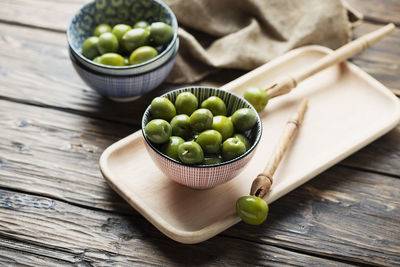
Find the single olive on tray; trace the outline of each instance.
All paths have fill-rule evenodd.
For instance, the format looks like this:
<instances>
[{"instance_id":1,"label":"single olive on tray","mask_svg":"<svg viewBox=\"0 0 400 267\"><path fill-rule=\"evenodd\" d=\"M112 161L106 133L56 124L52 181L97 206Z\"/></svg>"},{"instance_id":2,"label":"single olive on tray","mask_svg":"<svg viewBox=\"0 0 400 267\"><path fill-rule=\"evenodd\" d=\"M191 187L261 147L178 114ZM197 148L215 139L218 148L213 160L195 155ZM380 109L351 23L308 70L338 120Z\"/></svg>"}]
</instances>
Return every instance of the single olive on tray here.
<instances>
[{"instance_id":1,"label":"single olive on tray","mask_svg":"<svg viewBox=\"0 0 400 267\"><path fill-rule=\"evenodd\" d=\"M268 216L269 208L268 204L262 199L258 197L254 196L243 196L237 200L236 205L236 209L237 213L242 220L248 224L254 225L258 225L264 222Z\"/></svg>"},{"instance_id":2,"label":"single olive on tray","mask_svg":"<svg viewBox=\"0 0 400 267\"><path fill-rule=\"evenodd\" d=\"M269 99L269 97L267 91L258 87L251 87L247 88L244 94L244 98L251 104L252 104L255 109L259 112L263 110L268 103Z\"/></svg>"},{"instance_id":3,"label":"single olive on tray","mask_svg":"<svg viewBox=\"0 0 400 267\"><path fill-rule=\"evenodd\" d=\"M267 202L262 199L269 191L273 182L273 176L280 162L292 141L300 126L303 120L305 112L307 107L308 101L307 99L303 99L298 109L288 120L281 136L272 154L272 156L265 166L263 172L257 175L257 176L253 181L250 191L250 195L241 197L236 201L236 211L239 217L245 222L252 225L257 225L263 223L267 217L269 210Z\"/></svg>"}]
</instances>

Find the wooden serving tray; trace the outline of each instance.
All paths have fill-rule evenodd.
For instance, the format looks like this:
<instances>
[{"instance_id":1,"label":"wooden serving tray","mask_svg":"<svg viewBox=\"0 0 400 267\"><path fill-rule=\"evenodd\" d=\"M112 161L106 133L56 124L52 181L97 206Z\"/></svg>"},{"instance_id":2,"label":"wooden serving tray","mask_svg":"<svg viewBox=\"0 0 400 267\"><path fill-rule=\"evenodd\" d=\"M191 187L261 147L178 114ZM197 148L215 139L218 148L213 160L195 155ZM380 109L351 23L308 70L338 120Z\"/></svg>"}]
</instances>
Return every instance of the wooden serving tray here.
<instances>
[{"instance_id":1,"label":"wooden serving tray","mask_svg":"<svg viewBox=\"0 0 400 267\"><path fill-rule=\"evenodd\" d=\"M164 234L178 242L187 243L199 243L214 236L240 221L235 212L235 203L240 196L248 195L252 181L262 170L287 120L303 97L309 98L309 103L302 127L287 155L282 161L274 177L274 182L270 194L264 198L269 204L384 134L397 125L400 119L400 101L385 87L362 70L350 63L343 63L327 69L304 81L289 94L272 99L265 110L260 113L263 123L263 135L253 159L239 176L227 183L209 190L195 190L180 185L165 177L152 161L144 147L142 133L138 131L108 147L100 157L100 168L107 183L131 205ZM319 59L332 51L328 48L317 46L308 46L291 51L227 84L222 88L242 95L245 88L249 86L265 87L280 75L288 74Z\"/></svg>"}]
</instances>

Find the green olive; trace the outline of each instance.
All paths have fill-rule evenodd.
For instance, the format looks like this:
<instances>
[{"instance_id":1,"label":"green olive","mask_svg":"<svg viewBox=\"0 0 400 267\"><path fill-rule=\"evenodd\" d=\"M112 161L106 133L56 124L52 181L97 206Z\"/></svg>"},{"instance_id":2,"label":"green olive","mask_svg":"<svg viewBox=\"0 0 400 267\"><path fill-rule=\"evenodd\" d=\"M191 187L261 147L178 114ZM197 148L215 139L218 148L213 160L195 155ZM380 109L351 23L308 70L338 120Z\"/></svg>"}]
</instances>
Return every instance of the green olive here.
<instances>
[{"instance_id":1,"label":"green olive","mask_svg":"<svg viewBox=\"0 0 400 267\"><path fill-rule=\"evenodd\" d=\"M203 161L202 164L205 165L210 165L222 163L223 161L221 157L222 156L205 156Z\"/></svg>"},{"instance_id":2,"label":"green olive","mask_svg":"<svg viewBox=\"0 0 400 267\"><path fill-rule=\"evenodd\" d=\"M243 196L237 200L236 205L236 211L239 217L246 223L253 225L258 225L264 222L268 216L269 208L267 203L262 199L258 197L254 196Z\"/></svg>"},{"instance_id":3,"label":"green olive","mask_svg":"<svg viewBox=\"0 0 400 267\"><path fill-rule=\"evenodd\" d=\"M154 118L158 118L163 119L169 121L176 115L176 112L175 107L170 100L164 97L157 97L152 100L150 107L150 111Z\"/></svg>"},{"instance_id":4,"label":"green olive","mask_svg":"<svg viewBox=\"0 0 400 267\"><path fill-rule=\"evenodd\" d=\"M129 58L128 57L124 57L124 60L126 65L130 65Z\"/></svg>"},{"instance_id":5,"label":"green olive","mask_svg":"<svg viewBox=\"0 0 400 267\"><path fill-rule=\"evenodd\" d=\"M263 110L267 104L269 99L269 97L266 91L260 88L256 87L250 87L245 90L244 97L247 101L249 101L252 106L259 112Z\"/></svg>"},{"instance_id":6,"label":"green olive","mask_svg":"<svg viewBox=\"0 0 400 267\"><path fill-rule=\"evenodd\" d=\"M234 132L234 128L232 123L230 119L224 116L216 116L212 118L214 119L213 120L211 128L217 131L222 135L222 139L225 140L233 135Z\"/></svg>"},{"instance_id":7,"label":"green olive","mask_svg":"<svg viewBox=\"0 0 400 267\"><path fill-rule=\"evenodd\" d=\"M107 24L101 24L97 26L94 31L93 35L98 37L102 34L107 32L111 32L111 27Z\"/></svg>"},{"instance_id":8,"label":"green olive","mask_svg":"<svg viewBox=\"0 0 400 267\"><path fill-rule=\"evenodd\" d=\"M154 119L149 122L145 127L145 133L146 135L153 143L160 144L165 142L168 141L171 135L172 129L170 125L167 121L160 119Z\"/></svg>"},{"instance_id":9,"label":"green olive","mask_svg":"<svg viewBox=\"0 0 400 267\"><path fill-rule=\"evenodd\" d=\"M257 116L255 112L252 109L248 108L243 108L235 111L233 115L231 116L231 120L236 131L239 132L244 132L254 127L257 122Z\"/></svg>"},{"instance_id":10,"label":"green olive","mask_svg":"<svg viewBox=\"0 0 400 267\"><path fill-rule=\"evenodd\" d=\"M150 46L141 46L133 51L129 58L130 64L134 65L142 63L147 61L157 56L158 54L157 50Z\"/></svg>"},{"instance_id":11,"label":"green olive","mask_svg":"<svg viewBox=\"0 0 400 267\"><path fill-rule=\"evenodd\" d=\"M202 149L200 145L193 141L189 141L183 143L179 145L178 150L178 155L180 159L183 163L190 164L199 164L203 161L204 157L204 154Z\"/></svg>"},{"instance_id":12,"label":"green olive","mask_svg":"<svg viewBox=\"0 0 400 267\"><path fill-rule=\"evenodd\" d=\"M132 29L131 26L124 24L118 24L114 26L111 32L116 36L119 43L121 43L122 42L122 38L126 32L127 32Z\"/></svg>"},{"instance_id":13,"label":"green olive","mask_svg":"<svg viewBox=\"0 0 400 267\"><path fill-rule=\"evenodd\" d=\"M122 44L127 51L131 52L137 48L143 46L147 45L149 41L150 34L148 30L140 28L135 28L128 31L123 35L122 40Z\"/></svg>"},{"instance_id":14,"label":"green olive","mask_svg":"<svg viewBox=\"0 0 400 267\"><path fill-rule=\"evenodd\" d=\"M143 20L140 21L137 21L139 22L135 23L134 28L141 28L146 29L150 24L147 22Z\"/></svg>"},{"instance_id":15,"label":"green olive","mask_svg":"<svg viewBox=\"0 0 400 267\"><path fill-rule=\"evenodd\" d=\"M87 38L82 45L82 55L91 60L98 56L99 54L97 47L99 39L98 37L93 36L88 38Z\"/></svg>"},{"instance_id":16,"label":"green olive","mask_svg":"<svg viewBox=\"0 0 400 267\"><path fill-rule=\"evenodd\" d=\"M106 53L113 52L117 52L119 47L118 41L116 36L110 32L107 32L100 35L97 47L98 47L98 50L102 55Z\"/></svg>"},{"instance_id":17,"label":"green olive","mask_svg":"<svg viewBox=\"0 0 400 267\"><path fill-rule=\"evenodd\" d=\"M98 59L98 63L106 65L115 66L126 66L125 59L120 55L116 53L105 53Z\"/></svg>"},{"instance_id":18,"label":"green olive","mask_svg":"<svg viewBox=\"0 0 400 267\"><path fill-rule=\"evenodd\" d=\"M241 140L237 138L231 137L224 141L222 145L221 152L222 156L225 161L228 161L238 157L246 152L246 148L244 143Z\"/></svg>"},{"instance_id":19,"label":"green olive","mask_svg":"<svg viewBox=\"0 0 400 267\"><path fill-rule=\"evenodd\" d=\"M178 114L185 114L189 116L198 108L198 100L196 96L190 92L181 92L177 97L175 101L175 105L177 113Z\"/></svg>"},{"instance_id":20,"label":"green olive","mask_svg":"<svg viewBox=\"0 0 400 267\"><path fill-rule=\"evenodd\" d=\"M188 115L184 114L180 114L178 115L177 115L172 119L170 123L172 128L172 134L176 136L180 136L186 140L190 139L193 133L190 124L190 118Z\"/></svg>"},{"instance_id":21,"label":"green olive","mask_svg":"<svg viewBox=\"0 0 400 267\"><path fill-rule=\"evenodd\" d=\"M211 112L207 109L197 109L191 114L190 119L190 124L193 130L199 132L201 132L205 130L210 129L213 121L213 116Z\"/></svg>"},{"instance_id":22,"label":"green olive","mask_svg":"<svg viewBox=\"0 0 400 267\"><path fill-rule=\"evenodd\" d=\"M153 42L157 45L163 45L167 43L172 39L174 34L173 31L172 27L167 24L163 22L155 22L151 24L149 28L150 32L150 37L152 41Z\"/></svg>"},{"instance_id":23,"label":"green olive","mask_svg":"<svg viewBox=\"0 0 400 267\"><path fill-rule=\"evenodd\" d=\"M227 111L226 110L226 106L222 99L216 96L211 96L205 100L201 103L201 107L204 108L208 109L212 112L213 116L217 116L219 115L226 116Z\"/></svg>"},{"instance_id":24,"label":"green olive","mask_svg":"<svg viewBox=\"0 0 400 267\"><path fill-rule=\"evenodd\" d=\"M167 142L167 143L164 144L161 149L163 153L167 155L169 157L179 161L178 150L179 145L185 142L181 137L177 136L171 136Z\"/></svg>"},{"instance_id":25,"label":"green olive","mask_svg":"<svg viewBox=\"0 0 400 267\"><path fill-rule=\"evenodd\" d=\"M246 151L250 149L251 148L251 144L248 138L242 134L234 134L233 137L235 137L242 141L245 145L246 149Z\"/></svg>"},{"instance_id":26,"label":"green olive","mask_svg":"<svg viewBox=\"0 0 400 267\"><path fill-rule=\"evenodd\" d=\"M93 61L97 63L101 64L100 60L101 56L98 56L94 58Z\"/></svg>"}]
</instances>

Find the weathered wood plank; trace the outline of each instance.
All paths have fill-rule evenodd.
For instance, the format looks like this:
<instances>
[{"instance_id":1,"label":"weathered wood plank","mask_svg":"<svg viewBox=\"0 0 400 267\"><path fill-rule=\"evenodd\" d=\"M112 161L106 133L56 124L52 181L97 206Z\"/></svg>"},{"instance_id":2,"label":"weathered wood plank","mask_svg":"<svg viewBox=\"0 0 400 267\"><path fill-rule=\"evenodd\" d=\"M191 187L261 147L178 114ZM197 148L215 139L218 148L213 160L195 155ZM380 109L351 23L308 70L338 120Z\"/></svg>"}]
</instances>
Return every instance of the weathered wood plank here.
<instances>
[{"instance_id":1,"label":"weathered wood plank","mask_svg":"<svg viewBox=\"0 0 400 267\"><path fill-rule=\"evenodd\" d=\"M147 265L178 266L197 265L212 266L273 266L283 264L306 266L313 264L321 266L335 266L338 262L327 259L306 255L269 245L252 242L235 238L219 236L197 245L187 245L179 244L166 238L146 221L142 217L137 218L122 216L104 212L88 210L47 198L0 190L0 246L8 248L15 244L5 241L5 237L16 239L25 244L17 249L47 257L59 254L61 259L71 261L75 264L84 263L96 266L101 265L142 266ZM47 252L46 247L51 248Z\"/></svg>"},{"instance_id":2,"label":"weathered wood plank","mask_svg":"<svg viewBox=\"0 0 400 267\"><path fill-rule=\"evenodd\" d=\"M359 11L364 15L364 20L369 21L385 23L393 22L399 25L400 23L400 2L397 0L346 0L349 4Z\"/></svg>"},{"instance_id":3,"label":"weathered wood plank","mask_svg":"<svg viewBox=\"0 0 400 267\"><path fill-rule=\"evenodd\" d=\"M113 192L103 179L98 166L98 159L105 148L114 142L136 130L128 126L96 120L64 112L41 108L0 100L0 148L2 152L0 156L0 187L9 188L41 194L73 203L101 209L121 211L131 211L127 204Z\"/></svg>"},{"instance_id":4,"label":"weathered wood plank","mask_svg":"<svg viewBox=\"0 0 400 267\"><path fill-rule=\"evenodd\" d=\"M90 2L90 0L77 0L65 1L61 0L57 1L51 0L2 0L0 4L0 20L10 23L14 23L43 28L59 31L66 31L69 23L73 16L81 7L85 3Z\"/></svg>"},{"instance_id":5,"label":"weathered wood plank","mask_svg":"<svg viewBox=\"0 0 400 267\"><path fill-rule=\"evenodd\" d=\"M238 249L246 249L239 257L241 261L260 249L259 244L272 245L331 258L369 264L396 265L400 264L400 230L398 226L400 222L399 210L400 204L400 180L342 168L335 168L333 173L325 173L271 205L270 217L265 225L256 227L240 224L226 231L219 236L199 245L187 246L179 245L177 250L171 250L172 241L165 239L160 233L139 217L128 217L104 212L87 210L46 198L0 190L0 219L0 233L5 236L18 239L24 242L50 246L71 254L84 255L83 259L96 261L103 258L103 253L116 253L114 247L123 261L132 253L132 247L143 247L139 240L145 241L145 247L138 258L148 254L147 250L155 250L154 246L164 254L182 263L180 256L176 255L178 250L187 255L191 255L193 249L203 251L194 262L209 254L208 248L223 256L217 260L226 263L225 256L230 257L239 251L226 243L237 244L237 239L253 241ZM225 242L224 235L235 239ZM254 253L264 258L261 252ZM112 255L112 264L117 260ZM54 229L63 228L62 233ZM266 252L275 256L274 251ZM97 245L95 251L91 244ZM87 252L82 252L84 246ZM229 246L229 252L225 251Z\"/></svg>"},{"instance_id":6,"label":"weathered wood plank","mask_svg":"<svg viewBox=\"0 0 400 267\"><path fill-rule=\"evenodd\" d=\"M400 89L400 83L400 30L396 28L396 30L363 52L357 55L350 60L352 62L368 73L387 87L395 89ZM368 23L364 23L354 29L353 37L357 38L382 26L383 25L379 25Z\"/></svg>"},{"instance_id":7,"label":"weathered wood plank","mask_svg":"<svg viewBox=\"0 0 400 267\"><path fill-rule=\"evenodd\" d=\"M56 252L48 248L36 246L15 240L7 239L0 236L0 266L30 266L34 267L41 266L73 266L73 263L80 264L85 262L78 262L75 258L74 260L74 255L69 255L65 253L61 252Z\"/></svg>"}]
</instances>

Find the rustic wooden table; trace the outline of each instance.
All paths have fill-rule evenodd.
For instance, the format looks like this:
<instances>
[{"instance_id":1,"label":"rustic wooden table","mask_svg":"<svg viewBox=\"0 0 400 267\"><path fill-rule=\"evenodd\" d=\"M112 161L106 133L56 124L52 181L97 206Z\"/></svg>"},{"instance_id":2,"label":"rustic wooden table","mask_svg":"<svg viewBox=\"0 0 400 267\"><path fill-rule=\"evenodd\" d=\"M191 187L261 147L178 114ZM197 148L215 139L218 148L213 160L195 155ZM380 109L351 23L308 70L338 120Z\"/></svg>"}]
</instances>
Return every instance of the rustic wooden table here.
<instances>
[{"instance_id":1,"label":"rustic wooden table","mask_svg":"<svg viewBox=\"0 0 400 267\"><path fill-rule=\"evenodd\" d=\"M70 18L85 0L62 1L36 0L0 0L0 260L1 265L77 265L81 266L104 265L225 265L229 266L294 264L299 265L400 265L400 126L350 157L272 204L268 221L258 228L240 223L207 241L196 245L185 245L174 242L162 234L127 204L106 184L99 171L98 160L102 152L107 146L137 130L142 112L151 98L171 86L164 85L157 91L131 104L114 103L99 96L82 82L73 69L68 58L65 30ZM391 89L400 92L400 29L351 60ZM388 22L393 22L400 26L400 0L350 0L365 16L365 21L354 30L355 38ZM242 74L238 71L227 71L220 75L215 75L202 82L220 85Z\"/></svg>"}]
</instances>

